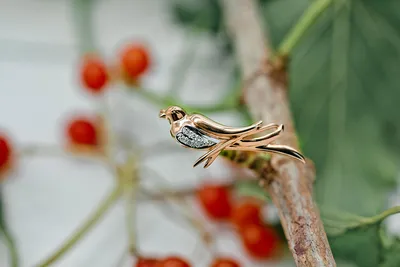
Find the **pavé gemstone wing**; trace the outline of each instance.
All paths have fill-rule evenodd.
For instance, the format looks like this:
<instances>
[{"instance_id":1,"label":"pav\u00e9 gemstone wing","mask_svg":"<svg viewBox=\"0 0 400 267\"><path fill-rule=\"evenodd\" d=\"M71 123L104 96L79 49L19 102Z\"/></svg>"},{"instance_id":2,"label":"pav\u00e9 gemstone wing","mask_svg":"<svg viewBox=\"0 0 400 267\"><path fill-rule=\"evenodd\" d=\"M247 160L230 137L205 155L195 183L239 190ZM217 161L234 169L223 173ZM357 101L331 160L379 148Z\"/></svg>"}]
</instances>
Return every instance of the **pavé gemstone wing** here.
<instances>
[{"instance_id":1,"label":"pav\u00e9 gemstone wing","mask_svg":"<svg viewBox=\"0 0 400 267\"><path fill-rule=\"evenodd\" d=\"M190 126L186 126L182 127L181 131L176 134L176 139L182 144L191 148L202 149L211 147L218 143L217 142L217 141L203 134L202 132L195 128Z\"/></svg>"}]
</instances>

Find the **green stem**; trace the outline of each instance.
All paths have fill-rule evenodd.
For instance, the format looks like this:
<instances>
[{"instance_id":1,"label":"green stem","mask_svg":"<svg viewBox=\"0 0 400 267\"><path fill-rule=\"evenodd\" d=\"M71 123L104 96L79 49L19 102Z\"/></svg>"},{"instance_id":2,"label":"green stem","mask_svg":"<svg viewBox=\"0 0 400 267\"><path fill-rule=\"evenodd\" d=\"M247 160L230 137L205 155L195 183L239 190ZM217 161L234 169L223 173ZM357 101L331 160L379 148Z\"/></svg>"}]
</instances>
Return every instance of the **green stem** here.
<instances>
[{"instance_id":1,"label":"green stem","mask_svg":"<svg viewBox=\"0 0 400 267\"><path fill-rule=\"evenodd\" d=\"M379 229L379 237L382 244L383 248L387 248L386 249L390 247L393 241L391 237L391 236L388 235L385 228L381 227Z\"/></svg>"},{"instance_id":2,"label":"green stem","mask_svg":"<svg viewBox=\"0 0 400 267\"><path fill-rule=\"evenodd\" d=\"M119 167L118 177L120 178L119 182L121 186L124 190L124 197L126 201L125 205L126 209L126 227L128 234L129 247L129 251L133 256L137 256L136 235L136 223L135 219L136 211L137 193L139 180L139 173L138 166L137 155L135 151L131 151L126 160L124 164Z\"/></svg>"},{"instance_id":3,"label":"green stem","mask_svg":"<svg viewBox=\"0 0 400 267\"><path fill-rule=\"evenodd\" d=\"M382 221L391 215L395 214L400 213L400 206L396 206L391 208L390 208L379 214L369 218L365 218L364 223L364 225L374 224Z\"/></svg>"},{"instance_id":4,"label":"green stem","mask_svg":"<svg viewBox=\"0 0 400 267\"><path fill-rule=\"evenodd\" d=\"M400 213L400 206L396 206L386 210L381 213L371 217L362 217L354 214L348 213L341 213L341 216L352 216L351 218L352 222L351 223L347 223L346 228L346 230L355 229L362 227L364 227L370 225L378 224L391 215L395 214ZM329 225L331 227L338 227L340 228L341 226L337 224L337 220L333 218L331 219L330 219L326 217L324 219L324 223L325 225Z\"/></svg>"},{"instance_id":5,"label":"green stem","mask_svg":"<svg viewBox=\"0 0 400 267\"><path fill-rule=\"evenodd\" d=\"M143 88L140 89L135 92L137 93L151 103L158 107L165 106L173 105L176 104L176 101L168 97L162 96L159 95L159 94L151 92L150 90Z\"/></svg>"},{"instance_id":6,"label":"green stem","mask_svg":"<svg viewBox=\"0 0 400 267\"><path fill-rule=\"evenodd\" d=\"M215 105L203 106L184 105L184 104L176 100L170 95L164 96L159 96L158 94L150 92L150 91L145 89L137 90L137 93L150 102L159 107L165 108L172 105L176 105L181 107L190 113L194 111L204 113L212 113L225 111L235 109L236 105L233 103L224 101L216 104Z\"/></svg>"},{"instance_id":7,"label":"green stem","mask_svg":"<svg viewBox=\"0 0 400 267\"><path fill-rule=\"evenodd\" d=\"M36 266L42 267L49 266L54 263L67 253L84 235L88 233L91 228L99 221L118 199L122 192L122 186L117 186L110 194L107 198L105 198L95 211L75 232L64 244L51 255L41 263Z\"/></svg>"},{"instance_id":8,"label":"green stem","mask_svg":"<svg viewBox=\"0 0 400 267\"><path fill-rule=\"evenodd\" d=\"M96 51L92 26L92 22L93 0L75 0L71 1L73 12L73 20L75 23L75 27L79 48L80 53L83 54L90 52Z\"/></svg>"},{"instance_id":9,"label":"green stem","mask_svg":"<svg viewBox=\"0 0 400 267\"><path fill-rule=\"evenodd\" d=\"M278 47L277 52L277 56L284 56L289 55L292 50L302 37L307 30L324 11L331 4L332 0L317 0L312 2L312 3L309 7L300 18L293 28L289 32Z\"/></svg>"},{"instance_id":10,"label":"green stem","mask_svg":"<svg viewBox=\"0 0 400 267\"><path fill-rule=\"evenodd\" d=\"M0 231L4 238L5 243L9 250L10 255L11 265L10 266L14 267L18 267L19 265L19 259L17 249L13 238L11 234L6 228L3 221L2 227L1 225L0 230Z\"/></svg>"},{"instance_id":11,"label":"green stem","mask_svg":"<svg viewBox=\"0 0 400 267\"><path fill-rule=\"evenodd\" d=\"M137 255L136 236L136 226L135 222L136 206L137 197L138 185L138 181L136 180L132 182L132 187L127 194L126 213L127 223L127 227L129 242L129 251L133 256Z\"/></svg>"}]
</instances>

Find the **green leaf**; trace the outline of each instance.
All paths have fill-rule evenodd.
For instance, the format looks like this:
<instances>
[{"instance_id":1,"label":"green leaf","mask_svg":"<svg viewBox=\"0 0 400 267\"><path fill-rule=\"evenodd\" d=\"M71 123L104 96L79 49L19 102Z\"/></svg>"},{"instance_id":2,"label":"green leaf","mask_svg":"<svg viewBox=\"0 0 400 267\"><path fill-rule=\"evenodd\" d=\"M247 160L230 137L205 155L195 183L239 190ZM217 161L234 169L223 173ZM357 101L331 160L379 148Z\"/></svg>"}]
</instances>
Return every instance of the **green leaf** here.
<instances>
[{"instance_id":1,"label":"green leaf","mask_svg":"<svg viewBox=\"0 0 400 267\"><path fill-rule=\"evenodd\" d=\"M222 18L221 9L218 1L214 0L191 1L183 0L175 0L173 6L172 10L175 20L179 23L187 27L198 30L203 31L207 31L214 34L220 32L222 23Z\"/></svg>"},{"instance_id":2,"label":"green leaf","mask_svg":"<svg viewBox=\"0 0 400 267\"><path fill-rule=\"evenodd\" d=\"M358 267L358 266L352 263L347 262L347 261L340 260L336 260L336 266L339 267Z\"/></svg>"},{"instance_id":3,"label":"green leaf","mask_svg":"<svg viewBox=\"0 0 400 267\"><path fill-rule=\"evenodd\" d=\"M329 241L333 254L335 258L342 259L352 262L358 266L363 267L374 267L378 266L380 261L381 247L379 232L379 227L375 225L371 227L363 227L348 231L345 235L343 235L332 237L328 237Z\"/></svg>"},{"instance_id":4,"label":"green leaf","mask_svg":"<svg viewBox=\"0 0 400 267\"><path fill-rule=\"evenodd\" d=\"M331 4L304 34L292 54L290 65L290 99L296 126L306 155L314 160L317 169L316 196L318 203L367 216L373 215L384 208L388 192L395 185L399 152L397 148L400 144L400 125L397 121L397 104L395 100L400 98L397 82L400 71L400 2L396 0L377 1L371 0L332 0ZM303 0L269 0L260 2L264 6L259 12L264 15L274 47L277 47L302 14L315 1ZM188 19L200 18L202 28L210 32L219 31L222 19L220 8L216 0L205 1L177 1L179 5L189 12Z\"/></svg>"},{"instance_id":5,"label":"green leaf","mask_svg":"<svg viewBox=\"0 0 400 267\"><path fill-rule=\"evenodd\" d=\"M315 161L317 171L316 190L316 201L326 207L332 207L365 216L371 216L384 208L388 193L396 183L397 165L399 158L400 125L397 118L398 110L396 100L400 98L398 87L398 79L400 72L400 2L395 0L380 1L366 0L339 1L333 1L303 36L293 52L290 67L290 98L296 126L304 147L305 154ZM266 17L275 44L280 43L290 27L308 5L314 1L281 0L283 1L267 1L265 8Z\"/></svg>"},{"instance_id":6,"label":"green leaf","mask_svg":"<svg viewBox=\"0 0 400 267\"><path fill-rule=\"evenodd\" d=\"M374 215L385 208L388 194L397 183L400 137L400 125L398 121L398 106L397 101L400 97L398 82L400 75L400 1L396 0L334 0L306 32L292 52L289 69L290 83L290 99L296 127L300 137L305 154L315 162L317 173L315 193L334 254L335 258L360 266L400 266L397 257L400 248L396 243L387 248L383 245L380 222L387 214ZM265 18L274 48L277 48L291 28L309 6L319 0L262 0L263 6L261 11ZM237 186L243 194L265 196L256 183Z\"/></svg>"},{"instance_id":7,"label":"green leaf","mask_svg":"<svg viewBox=\"0 0 400 267\"><path fill-rule=\"evenodd\" d=\"M2 198L2 193L0 189L0 237L9 250L10 255L9 260L10 258L11 267L18 267L19 265L19 258L15 242L11 234L7 228L6 222L4 216L4 210Z\"/></svg>"},{"instance_id":8,"label":"green leaf","mask_svg":"<svg viewBox=\"0 0 400 267\"><path fill-rule=\"evenodd\" d=\"M336 236L340 235L345 234L347 230L354 228L362 224L364 217L359 216L348 212L342 211L321 207L320 208L321 218L323 219L324 225L325 230L328 236Z\"/></svg>"},{"instance_id":9,"label":"green leaf","mask_svg":"<svg viewBox=\"0 0 400 267\"><path fill-rule=\"evenodd\" d=\"M251 196L259 199L265 201L270 201L270 199L268 193L261 187L259 185L257 181L252 180L250 181L239 181L235 182L234 189L238 195L245 196Z\"/></svg>"},{"instance_id":10,"label":"green leaf","mask_svg":"<svg viewBox=\"0 0 400 267\"><path fill-rule=\"evenodd\" d=\"M381 264L378 266L383 267L396 267L400 266L400 239L396 239L390 246L383 251L384 255L383 255Z\"/></svg>"},{"instance_id":11,"label":"green leaf","mask_svg":"<svg viewBox=\"0 0 400 267\"><path fill-rule=\"evenodd\" d=\"M309 0L265 0L262 6L261 13L264 14L265 22L268 26L269 31L268 36L273 47L276 48L282 41L291 28L296 24L300 17L303 13L308 7L310 2Z\"/></svg>"},{"instance_id":12,"label":"green leaf","mask_svg":"<svg viewBox=\"0 0 400 267\"><path fill-rule=\"evenodd\" d=\"M357 266L373 267L378 266L383 256L387 254L383 250L384 245L381 236L381 222L390 215L400 212L400 206L391 208L373 217L364 217L347 212L326 208L322 206L321 209L321 217L323 220L325 229L335 258L342 259L357 264Z\"/></svg>"}]
</instances>

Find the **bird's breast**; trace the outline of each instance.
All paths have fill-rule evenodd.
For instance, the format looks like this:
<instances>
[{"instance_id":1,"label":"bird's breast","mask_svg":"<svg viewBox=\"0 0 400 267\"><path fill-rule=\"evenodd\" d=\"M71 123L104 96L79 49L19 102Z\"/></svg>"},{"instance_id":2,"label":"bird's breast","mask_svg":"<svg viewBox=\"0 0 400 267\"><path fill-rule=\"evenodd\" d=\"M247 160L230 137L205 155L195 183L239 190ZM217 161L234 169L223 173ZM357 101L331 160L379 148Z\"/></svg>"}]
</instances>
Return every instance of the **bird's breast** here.
<instances>
[{"instance_id":1,"label":"bird's breast","mask_svg":"<svg viewBox=\"0 0 400 267\"><path fill-rule=\"evenodd\" d=\"M190 126L185 126L181 128L181 130L176 134L176 138L178 142L188 147L198 149L202 149L211 147L215 145L218 141L206 135L199 130L194 127Z\"/></svg>"}]
</instances>

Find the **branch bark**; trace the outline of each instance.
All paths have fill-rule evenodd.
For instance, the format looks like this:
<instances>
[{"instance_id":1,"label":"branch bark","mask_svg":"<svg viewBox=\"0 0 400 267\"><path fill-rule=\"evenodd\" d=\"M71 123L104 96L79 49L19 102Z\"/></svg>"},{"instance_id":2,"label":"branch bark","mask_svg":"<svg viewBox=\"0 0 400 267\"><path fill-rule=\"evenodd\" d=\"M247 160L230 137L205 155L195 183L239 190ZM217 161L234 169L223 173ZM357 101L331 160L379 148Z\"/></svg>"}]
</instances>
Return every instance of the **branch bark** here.
<instances>
[{"instance_id":1,"label":"branch bark","mask_svg":"<svg viewBox=\"0 0 400 267\"><path fill-rule=\"evenodd\" d=\"M287 86L286 79L282 79L286 71L278 70L275 64L269 70L268 75L259 75L255 78L253 74L259 72L260 68L264 62L272 56L264 35L265 31L261 26L257 12L257 0L220 0L224 12L225 22L235 44L237 59L245 80L251 78L252 82L244 89L244 99L254 120L262 120L266 123L283 123L285 127L285 132L278 142L298 149L298 142L293 123L287 97ZM270 161L264 164L254 164L253 168L259 175L276 206L279 210L279 214L288 242L289 247L292 253L297 266L336 266L318 210L312 198L312 184L315 174L312 162L308 161L305 165L281 156L273 155ZM243 162L246 156L242 155L235 158Z\"/></svg>"}]
</instances>

